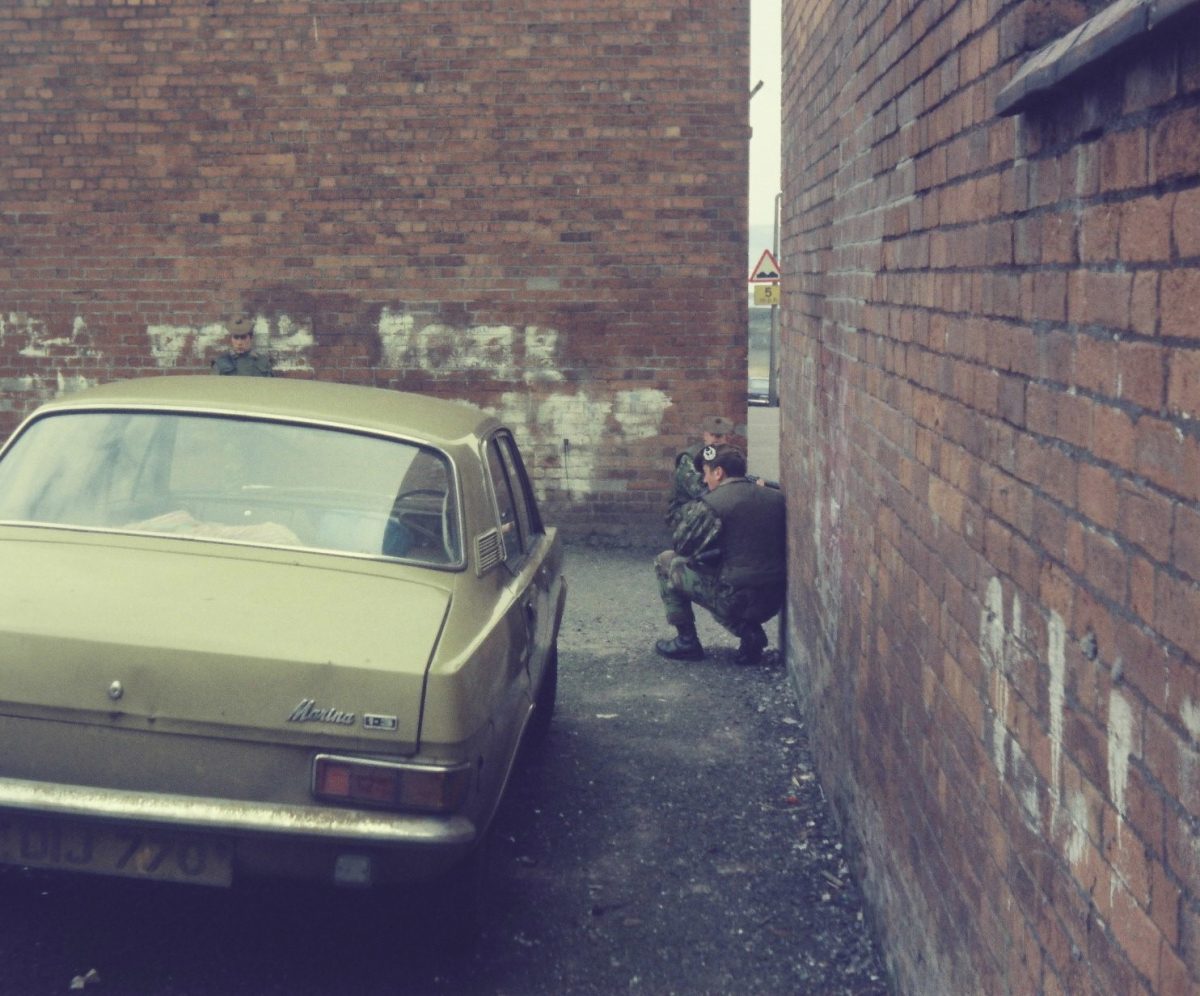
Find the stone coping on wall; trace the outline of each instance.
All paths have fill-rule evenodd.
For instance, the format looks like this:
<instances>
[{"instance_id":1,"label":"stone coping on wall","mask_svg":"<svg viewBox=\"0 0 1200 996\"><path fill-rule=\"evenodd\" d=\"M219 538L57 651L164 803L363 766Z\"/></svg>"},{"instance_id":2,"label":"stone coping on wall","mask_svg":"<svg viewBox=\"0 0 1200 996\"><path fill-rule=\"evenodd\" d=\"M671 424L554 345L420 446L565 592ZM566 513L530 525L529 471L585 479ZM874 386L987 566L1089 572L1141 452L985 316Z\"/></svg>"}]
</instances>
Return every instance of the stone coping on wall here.
<instances>
[{"instance_id":1,"label":"stone coping on wall","mask_svg":"<svg viewBox=\"0 0 1200 996\"><path fill-rule=\"evenodd\" d=\"M1116 0L1099 13L1080 24L1067 34L1045 46L1024 62L1013 78L998 94L995 106L999 115L1010 115L1026 110L1033 100L1132 40L1153 30L1169 18L1188 9L1200 9L1200 0Z\"/></svg>"}]
</instances>

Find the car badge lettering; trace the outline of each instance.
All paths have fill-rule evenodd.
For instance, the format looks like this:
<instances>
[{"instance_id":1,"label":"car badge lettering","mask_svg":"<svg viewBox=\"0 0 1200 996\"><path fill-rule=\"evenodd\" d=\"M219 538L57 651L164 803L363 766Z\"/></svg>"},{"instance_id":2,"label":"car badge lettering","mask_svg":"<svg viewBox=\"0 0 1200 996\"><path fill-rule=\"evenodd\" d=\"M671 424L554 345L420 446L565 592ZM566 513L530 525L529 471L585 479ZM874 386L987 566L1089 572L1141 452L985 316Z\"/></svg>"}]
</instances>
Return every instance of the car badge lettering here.
<instances>
[{"instance_id":1,"label":"car badge lettering","mask_svg":"<svg viewBox=\"0 0 1200 996\"><path fill-rule=\"evenodd\" d=\"M395 732L398 728L398 717L394 716L371 714L363 714L363 726L368 729L373 730Z\"/></svg>"},{"instance_id":2,"label":"car badge lettering","mask_svg":"<svg viewBox=\"0 0 1200 996\"><path fill-rule=\"evenodd\" d=\"M356 718L356 714L352 712L346 712L333 707L319 708L315 699L303 699L288 718L287 722L316 722L347 726L354 725Z\"/></svg>"}]
</instances>

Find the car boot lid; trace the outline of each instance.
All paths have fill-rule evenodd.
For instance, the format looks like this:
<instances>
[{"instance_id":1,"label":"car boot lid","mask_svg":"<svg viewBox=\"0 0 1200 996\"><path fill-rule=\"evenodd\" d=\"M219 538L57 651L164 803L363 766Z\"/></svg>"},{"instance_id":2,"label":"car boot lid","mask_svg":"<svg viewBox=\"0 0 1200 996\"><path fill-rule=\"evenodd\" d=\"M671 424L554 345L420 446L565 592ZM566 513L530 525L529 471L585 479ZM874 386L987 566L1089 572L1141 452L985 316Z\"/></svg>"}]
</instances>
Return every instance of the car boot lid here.
<instances>
[{"instance_id":1,"label":"car boot lid","mask_svg":"<svg viewBox=\"0 0 1200 996\"><path fill-rule=\"evenodd\" d=\"M202 555L173 553L170 540L139 541L81 536L53 541L0 542L0 658L4 663L0 713L53 716L106 724L153 724L159 729L202 727L205 731L272 740L347 738L387 741L389 750L416 745L425 675L450 602L447 588L401 577L403 568L352 560L306 568L276 551L206 548Z\"/></svg>"}]
</instances>

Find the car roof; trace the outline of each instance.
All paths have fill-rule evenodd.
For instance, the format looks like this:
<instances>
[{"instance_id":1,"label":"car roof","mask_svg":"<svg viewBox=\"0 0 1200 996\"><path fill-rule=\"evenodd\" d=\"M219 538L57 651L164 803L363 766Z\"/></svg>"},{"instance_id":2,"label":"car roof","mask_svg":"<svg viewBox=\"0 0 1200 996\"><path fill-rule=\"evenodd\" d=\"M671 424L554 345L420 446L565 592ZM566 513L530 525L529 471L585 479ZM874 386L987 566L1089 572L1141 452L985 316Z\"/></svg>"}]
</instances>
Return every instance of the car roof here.
<instances>
[{"instance_id":1,"label":"car roof","mask_svg":"<svg viewBox=\"0 0 1200 996\"><path fill-rule=\"evenodd\" d=\"M40 407L35 416L56 411L118 407L159 408L296 419L414 436L436 445L448 446L486 435L498 422L484 411L469 404L387 389L299 379L201 375L197 376L155 376L114 382L62 396Z\"/></svg>"}]
</instances>

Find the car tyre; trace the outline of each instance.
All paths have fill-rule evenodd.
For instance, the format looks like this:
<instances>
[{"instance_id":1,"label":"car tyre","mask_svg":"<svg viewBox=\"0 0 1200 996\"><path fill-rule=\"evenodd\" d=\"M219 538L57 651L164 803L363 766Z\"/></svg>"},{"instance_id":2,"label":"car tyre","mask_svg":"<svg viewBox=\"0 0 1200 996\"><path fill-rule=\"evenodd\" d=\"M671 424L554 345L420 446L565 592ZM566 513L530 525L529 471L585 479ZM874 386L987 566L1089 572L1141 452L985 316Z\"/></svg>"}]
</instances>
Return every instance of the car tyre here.
<instances>
[{"instance_id":1,"label":"car tyre","mask_svg":"<svg viewBox=\"0 0 1200 996\"><path fill-rule=\"evenodd\" d=\"M431 884L433 916L428 924L433 936L429 939L440 952L448 954L468 954L477 946L486 922L490 893L491 833L489 829L467 857Z\"/></svg>"},{"instance_id":2,"label":"car tyre","mask_svg":"<svg viewBox=\"0 0 1200 996\"><path fill-rule=\"evenodd\" d=\"M528 742L531 747L536 747L544 741L549 731L556 705L558 677L558 662L557 645L551 648L538 691L535 698L535 706L528 730Z\"/></svg>"}]
</instances>

